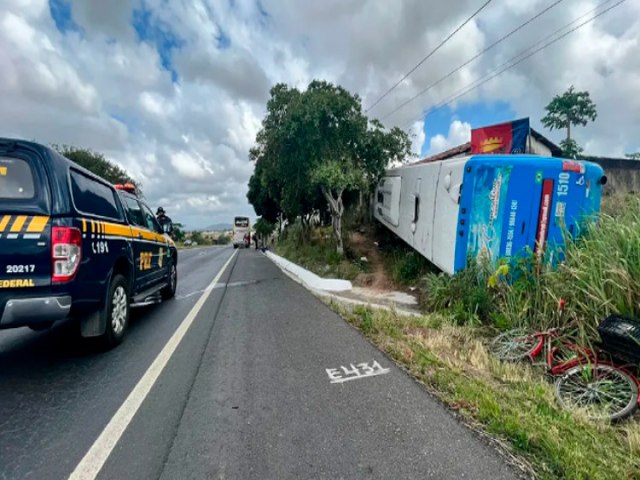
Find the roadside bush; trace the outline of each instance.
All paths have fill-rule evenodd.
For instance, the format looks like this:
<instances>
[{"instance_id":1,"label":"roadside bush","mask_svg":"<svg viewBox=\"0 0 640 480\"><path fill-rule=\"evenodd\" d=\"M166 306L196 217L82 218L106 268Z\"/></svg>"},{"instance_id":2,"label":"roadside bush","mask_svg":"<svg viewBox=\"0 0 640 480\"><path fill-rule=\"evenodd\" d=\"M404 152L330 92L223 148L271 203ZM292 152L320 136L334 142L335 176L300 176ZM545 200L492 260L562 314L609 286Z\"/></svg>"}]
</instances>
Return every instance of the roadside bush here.
<instances>
[{"instance_id":1,"label":"roadside bush","mask_svg":"<svg viewBox=\"0 0 640 480\"><path fill-rule=\"evenodd\" d=\"M401 285L410 286L417 285L422 277L437 270L428 260L387 229L379 224L376 224L376 229L375 233L379 248L384 260L386 272L389 272L394 282Z\"/></svg>"},{"instance_id":2,"label":"roadside bush","mask_svg":"<svg viewBox=\"0 0 640 480\"><path fill-rule=\"evenodd\" d=\"M345 257L337 253L331 227L320 227L312 229L306 232L301 223L297 222L287 227L286 234L280 237L275 248L276 253L322 277L331 277L352 280L360 273L369 268L358 260L353 259L347 244L345 242Z\"/></svg>"},{"instance_id":3,"label":"roadside bush","mask_svg":"<svg viewBox=\"0 0 640 480\"><path fill-rule=\"evenodd\" d=\"M428 312L448 311L457 324L469 324L473 325L489 322L494 314L496 305L496 293L487 286L492 272L487 266L473 262L469 262L469 267L463 270L456 275L450 276L443 273L431 273L423 278L420 290L420 301L422 308Z\"/></svg>"}]
</instances>

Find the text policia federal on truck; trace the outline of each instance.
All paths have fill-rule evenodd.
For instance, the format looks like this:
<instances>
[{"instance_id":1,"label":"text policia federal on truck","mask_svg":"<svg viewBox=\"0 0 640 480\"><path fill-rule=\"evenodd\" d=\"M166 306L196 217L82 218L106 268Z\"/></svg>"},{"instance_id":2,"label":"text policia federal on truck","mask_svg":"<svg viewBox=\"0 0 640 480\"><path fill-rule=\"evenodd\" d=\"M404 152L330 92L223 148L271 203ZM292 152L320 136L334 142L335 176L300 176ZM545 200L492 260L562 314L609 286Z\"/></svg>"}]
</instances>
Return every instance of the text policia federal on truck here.
<instances>
[{"instance_id":1,"label":"text policia federal on truck","mask_svg":"<svg viewBox=\"0 0 640 480\"><path fill-rule=\"evenodd\" d=\"M114 186L47 147L35 143L0 138L0 329L26 326L39 330L50 327L53 323L70 317L79 321L81 333L86 337L100 337L105 346L113 346L121 342L127 331L130 307L174 297L177 283L177 251L173 242L162 230L151 210L138 198L132 185Z\"/></svg>"},{"instance_id":2,"label":"text policia federal on truck","mask_svg":"<svg viewBox=\"0 0 640 480\"><path fill-rule=\"evenodd\" d=\"M531 155L483 155L406 166L389 170L379 183L374 201L374 217L381 222L443 271L451 274L465 267L468 258L484 257L495 263L499 259L510 259L533 252L547 261L556 262L562 255L563 231L576 236L583 221L599 213L602 185L607 182L602 169L598 164Z\"/></svg>"}]
</instances>

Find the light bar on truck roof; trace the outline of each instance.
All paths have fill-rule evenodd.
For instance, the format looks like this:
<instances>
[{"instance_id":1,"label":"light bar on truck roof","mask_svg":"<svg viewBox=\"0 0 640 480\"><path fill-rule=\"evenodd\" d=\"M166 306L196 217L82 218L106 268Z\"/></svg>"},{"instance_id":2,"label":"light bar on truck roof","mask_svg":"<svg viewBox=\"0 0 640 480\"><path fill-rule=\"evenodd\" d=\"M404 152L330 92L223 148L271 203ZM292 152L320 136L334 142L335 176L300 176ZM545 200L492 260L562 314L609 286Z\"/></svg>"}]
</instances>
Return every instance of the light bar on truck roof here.
<instances>
[{"instance_id":1,"label":"light bar on truck roof","mask_svg":"<svg viewBox=\"0 0 640 480\"><path fill-rule=\"evenodd\" d=\"M122 190L132 194L136 194L136 187L134 184L130 183L126 183L124 184L116 184L115 183L114 188L118 190Z\"/></svg>"}]
</instances>

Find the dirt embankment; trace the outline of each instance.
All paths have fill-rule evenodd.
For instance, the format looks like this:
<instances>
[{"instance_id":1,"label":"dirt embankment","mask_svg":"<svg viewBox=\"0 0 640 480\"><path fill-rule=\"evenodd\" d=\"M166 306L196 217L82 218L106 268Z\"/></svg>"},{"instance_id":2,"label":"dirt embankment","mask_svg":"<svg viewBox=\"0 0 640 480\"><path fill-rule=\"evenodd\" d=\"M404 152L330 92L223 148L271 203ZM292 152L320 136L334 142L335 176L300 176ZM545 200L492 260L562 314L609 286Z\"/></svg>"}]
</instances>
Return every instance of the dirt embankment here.
<instances>
[{"instance_id":1,"label":"dirt embankment","mask_svg":"<svg viewBox=\"0 0 640 480\"><path fill-rule=\"evenodd\" d=\"M349 236L349 246L359 258L365 257L370 270L368 273L360 273L352 283L357 287L365 287L372 290L381 291L388 291L396 289L396 286L386 271L384 264L384 260L375 242L375 237L371 229L362 229L361 232L352 232Z\"/></svg>"}]
</instances>

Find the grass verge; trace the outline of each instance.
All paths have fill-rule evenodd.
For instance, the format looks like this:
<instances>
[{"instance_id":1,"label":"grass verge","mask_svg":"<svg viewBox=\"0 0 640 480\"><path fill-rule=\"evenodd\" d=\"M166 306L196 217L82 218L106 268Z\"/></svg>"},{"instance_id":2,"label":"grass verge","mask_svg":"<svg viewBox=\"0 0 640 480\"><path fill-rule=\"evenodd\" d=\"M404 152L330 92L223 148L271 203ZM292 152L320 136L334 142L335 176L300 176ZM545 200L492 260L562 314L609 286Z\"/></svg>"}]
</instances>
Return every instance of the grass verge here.
<instances>
[{"instance_id":1,"label":"grass verge","mask_svg":"<svg viewBox=\"0 0 640 480\"><path fill-rule=\"evenodd\" d=\"M370 267L366 262L362 262L349 250L349 246L345 244L345 255L341 256L337 253L335 244L332 240L332 231L330 227L316 228L304 233L299 224L294 224L288 228L285 235L279 239L274 249L275 253L322 277L331 277L349 280L353 280L361 273L367 273Z\"/></svg>"},{"instance_id":2,"label":"grass verge","mask_svg":"<svg viewBox=\"0 0 640 480\"><path fill-rule=\"evenodd\" d=\"M555 402L553 387L540 372L524 365L502 363L490 356L484 346L480 330L465 326L454 326L450 316L437 314L420 317L405 317L389 311L375 310L359 306L350 308L330 302L330 306L347 321L357 328L384 352L407 371L445 404L456 411L468 421L493 437L503 440L515 454L531 465L536 477L544 479L577 479L584 480L617 479L640 479L640 426L635 421L619 426L593 424L580 416L559 409Z\"/></svg>"}]
</instances>

